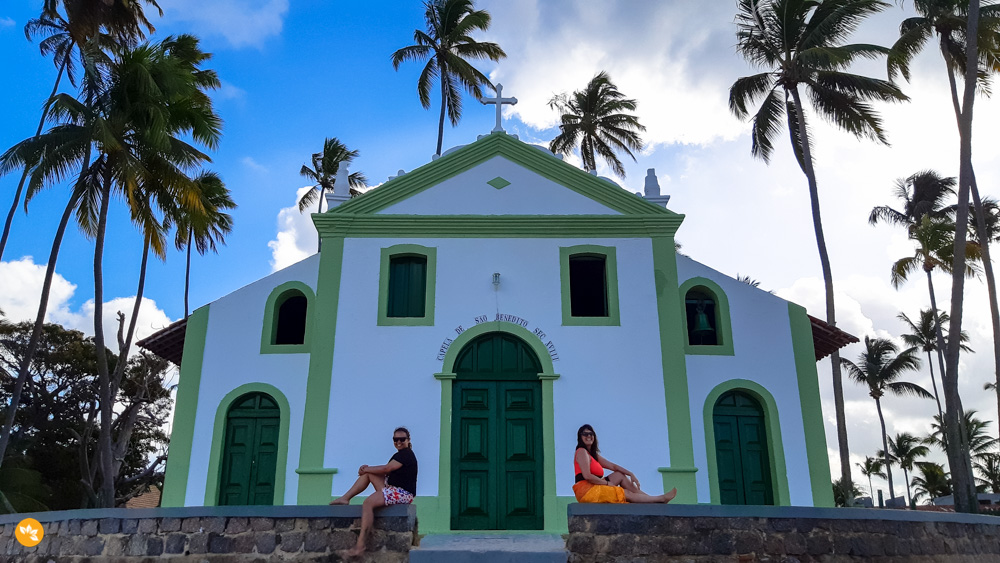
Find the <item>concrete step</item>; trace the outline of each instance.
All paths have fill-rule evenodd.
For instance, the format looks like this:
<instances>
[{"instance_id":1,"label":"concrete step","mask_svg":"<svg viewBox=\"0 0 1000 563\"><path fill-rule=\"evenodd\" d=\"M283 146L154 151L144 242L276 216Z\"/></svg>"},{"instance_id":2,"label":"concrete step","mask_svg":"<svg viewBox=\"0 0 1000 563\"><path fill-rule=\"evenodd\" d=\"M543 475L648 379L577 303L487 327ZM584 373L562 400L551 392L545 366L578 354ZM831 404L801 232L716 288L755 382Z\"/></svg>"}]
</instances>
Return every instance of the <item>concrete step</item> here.
<instances>
[{"instance_id":1,"label":"concrete step","mask_svg":"<svg viewBox=\"0 0 1000 563\"><path fill-rule=\"evenodd\" d=\"M534 534L459 533L455 534L431 534L422 538L419 546L409 552L409 563L566 563L568 559L565 543L561 536L553 534Z\"/></svg>"}]
</instances>

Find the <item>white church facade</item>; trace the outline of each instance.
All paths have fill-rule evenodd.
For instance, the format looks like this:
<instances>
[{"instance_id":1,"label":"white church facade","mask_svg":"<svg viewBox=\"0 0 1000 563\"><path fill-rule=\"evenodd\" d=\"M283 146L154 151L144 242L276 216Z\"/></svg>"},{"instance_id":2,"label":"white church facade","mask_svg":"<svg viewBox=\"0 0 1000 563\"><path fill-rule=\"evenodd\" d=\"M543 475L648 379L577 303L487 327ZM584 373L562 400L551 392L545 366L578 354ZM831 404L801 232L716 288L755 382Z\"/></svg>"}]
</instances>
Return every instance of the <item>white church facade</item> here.
<instances>
[{"instance_id":1,"label":"white church facade","mask_svg":"<svg viewBox=\"0 0 1000 563\"><path fill-rule=\"evenodd\" d=\"M566 504L574 502L572 461L578 428L587 422L596 429L604 456L633 471L650 495L678 487L677 503L830 506L834 505L815 361L853 338L807 315L804 308L720 273L676 251L674 237L684 217L667 209L651 175L645 198L570 165L547 151L496 131L353 199L333 193L330 211L312 216L322 239L321 252L214 301L140 344L182 365L166 474L162 506L237 504L325 504L351 486L360 465L385 463L393 452L391 438L394 427L407 426L420 467L416 503L422 533L464 529L566 529Z\"/></svg>"}]
</instances>

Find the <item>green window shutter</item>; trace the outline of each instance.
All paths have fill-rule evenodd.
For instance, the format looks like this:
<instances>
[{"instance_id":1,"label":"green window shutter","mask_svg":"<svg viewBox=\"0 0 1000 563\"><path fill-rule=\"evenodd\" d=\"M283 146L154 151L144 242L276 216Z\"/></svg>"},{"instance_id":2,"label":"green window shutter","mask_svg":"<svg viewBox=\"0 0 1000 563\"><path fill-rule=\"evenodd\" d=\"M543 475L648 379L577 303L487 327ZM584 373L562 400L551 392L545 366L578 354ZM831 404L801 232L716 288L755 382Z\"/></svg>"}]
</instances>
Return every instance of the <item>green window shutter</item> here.
<instances>
[{"instance_id":1,"label":"green window shutter","mask_svg":"<svg viewBox=\"0 0 1000 563\"><path fill-rule=\"evenodd\" d=\"M426 310L427 258L423 256L395 256L390 259L387 317L424 317Z\"/></svg>"}]
</instances>

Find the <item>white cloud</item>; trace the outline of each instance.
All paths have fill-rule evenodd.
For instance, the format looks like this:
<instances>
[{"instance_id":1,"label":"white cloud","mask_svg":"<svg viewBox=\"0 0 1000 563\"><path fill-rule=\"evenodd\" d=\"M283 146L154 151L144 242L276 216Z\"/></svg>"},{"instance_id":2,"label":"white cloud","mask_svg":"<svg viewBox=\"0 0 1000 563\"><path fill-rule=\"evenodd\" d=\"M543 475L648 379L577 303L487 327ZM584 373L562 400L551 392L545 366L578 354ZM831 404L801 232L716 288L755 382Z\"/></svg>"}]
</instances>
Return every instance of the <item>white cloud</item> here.
<instances>
[{"instance_id":1,"label":"white cloud","mask_svg":"<svg viewBox=\"0 0 1000 563\"><path fill-rule=\"evenodd\" d=\"M33 321L36 315L46 266L35 264L30 256L11 262L0 262L0 285L6 289L0 296L0 307L11 322ZM59 324L68 329L78 330L89 336L94 334L93 314L95 309L93 300L88 300L77 310L72 310L69 304L77 287L56 272L53 279L45 321ZM106 344L111 350L117 350L118 311L124 312L127 323L131 317L135 296L114 298L104 304L103 319ZM133 343L170 324L171 320L156 304L154 300L144 297L140 306Z\"/></svg>"},{"instance_id":2,"label":"white cloud","mask_svg":"<svg viewBox=\"0 0 1000 563\"><path fill-rule=\"evenodd\" d=\"M264 173L268 172L268 169L264 166L255 161L252 157L248 156L241 159L241 163L246 167L255 172Z\"/></svg>"},{"instance_id":3,"label":"white cloud","mask_svg":"<svg viewBox=\"0 0 1000 563\"><path fill-rule=\"evenodd\" d=\"M220 80L220 86L214 93L214 98L217 100L241 100L245 98L247 94L246 91L224 80Z\"/></svg>"},{"instance_id":4,"label":"white cloud","mask_svg":"<svg viewBox=\"0 0 1000 563\"><path fill-rule=\"evenodd\" d=\"M277 217L278 229L276 239L267 243L272 252L271 266L273 271L277 271L302 260L317 252L318 240L318 235L309 212L300 212L296 203L280 210ZM303 194L312 188L310 185L297 189L296 202L301 198Z\"/></svg>"},{"instance_id":5,"label":"white cloud","mask_svg":"<svg viewBox=\"0 0 1000 563\"><path fill-rule=\"evenodd\" d=\"M8 17L0 17L0 29L14 26L16 22L12 18Z\"/></svg>"},{"instance_id":6,"label":"white cloud","mask_svg":"<svg viewBox=\"0 0 1000 563\"><path fill-rule=\"evenodd\" d=\"M176 23L202 36L222 36L234 47L261 46L269 38L280 34L289 6L288 0L213 0L209 2L197 0L173 0L162 5L165 13L164 20L169 24Z\"/></svg>"}]
</instances>

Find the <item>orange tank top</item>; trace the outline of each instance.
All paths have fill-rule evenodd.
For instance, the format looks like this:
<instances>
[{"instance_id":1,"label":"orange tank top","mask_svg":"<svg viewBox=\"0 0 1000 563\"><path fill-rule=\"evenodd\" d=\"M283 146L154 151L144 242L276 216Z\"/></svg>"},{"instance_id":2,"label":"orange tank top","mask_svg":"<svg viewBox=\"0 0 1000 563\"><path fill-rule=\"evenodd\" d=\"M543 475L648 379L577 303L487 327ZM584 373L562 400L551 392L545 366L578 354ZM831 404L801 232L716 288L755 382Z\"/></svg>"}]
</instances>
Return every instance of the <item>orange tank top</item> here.
<instances>
[{"instance_id":1,"label":"orange tank top","mask_svg":"<svg viewBox=\"0 0 1000 563\"><path fill-rule=\"evenodd\" d=\"M587 452L588 457L590 460L590 470L591 474L600 478L603 477L604 469L596 459L589 455L589 452ZM574 456L574 466L575 474L582 474L581 469ZM578 450L582 449L585 451L587 450L583 448L578 448Z\"/></svg>"}]
</instances>

